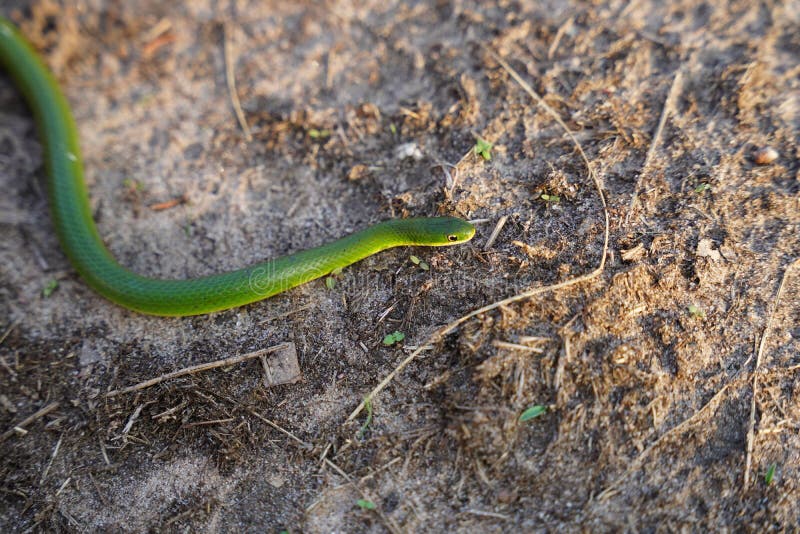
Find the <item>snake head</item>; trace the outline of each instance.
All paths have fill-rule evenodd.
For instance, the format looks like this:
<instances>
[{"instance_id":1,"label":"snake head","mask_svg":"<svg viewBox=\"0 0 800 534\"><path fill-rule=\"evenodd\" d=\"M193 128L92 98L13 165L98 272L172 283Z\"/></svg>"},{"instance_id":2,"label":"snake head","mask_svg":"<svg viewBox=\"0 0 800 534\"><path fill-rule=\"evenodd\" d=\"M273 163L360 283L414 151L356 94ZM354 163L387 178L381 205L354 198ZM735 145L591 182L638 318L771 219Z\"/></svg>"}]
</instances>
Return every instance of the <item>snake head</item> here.
<instances>
[{"instance_id":1,"label":"snake head","mask_svg":"<svg viewBox=\"0 0 800 534\"><path fill-rule=\"evenodd\" d=\"M397 221L402 227L401 233L405 233L408 238L409 244L427 246L444 246L460 244L471 240L475 233L475 226L461 218L449 217L442 217L401 219Z\"/></svg>"}]
</instances>

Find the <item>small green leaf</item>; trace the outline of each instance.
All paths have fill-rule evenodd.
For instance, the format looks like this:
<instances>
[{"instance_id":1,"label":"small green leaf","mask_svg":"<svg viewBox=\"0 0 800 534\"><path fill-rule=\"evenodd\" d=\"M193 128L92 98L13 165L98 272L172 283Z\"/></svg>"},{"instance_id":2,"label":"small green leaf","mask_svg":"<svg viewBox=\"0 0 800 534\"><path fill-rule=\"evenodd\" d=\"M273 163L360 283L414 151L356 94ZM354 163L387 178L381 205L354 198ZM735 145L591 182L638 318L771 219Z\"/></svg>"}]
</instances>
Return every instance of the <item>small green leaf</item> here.
<instances>
[{"instance_id":1,"label":"small green leaf","mask_svg":"<svg viewBox=\"0 0 800 534\"><path fill-rule=\"evenodd\" d=\"M59 283L56 279L50 279L42 290L42 296L47 299L58 287Z\"/></svg>"},{"instance_id":2,"label":"small green leaf","mask_svg":"<svg viewBox=\"0 0 800 534\"><path fill-rule=\"evenodd\" d=\"M391 122L390 126L390 130L393 135L397 135L397 128L395 124Z\"/></svg>"},{"instance_id":3,"label":"small green leaf","mask_svg":"<svg viewBox=\"0 0 800 534\"><path fill-rule=\"evenodd\" d=\"M386 335L383 339L383 344L386 346L391 346L398 342L402 341L405 337L404 333L397 331Z\"/></svg>"},{"instance_id":4,"label":"small green leaf","mask_svg":"<svg viewBox=\"0 0 800 534\"><path fill-rule=\"evenodd\" d=\"M365 510L372 510L376 509L376 504L371 501L363 499L359 499L355 502L359 507Z\"/></svg>"},{"instance_id":5,"label":"small green leaf","mask_svg":"<svg viewBox=\"0 0 800 534\"><path fill-rule=\"evenodd\" d=\"M371 400L369 397L364 400L364 405L367 411L367 417L364 423L360 429L358 433L359 438L363 437L372 420L372 407Z\"/></svg>"},{"instance_id":6,"label":"small green leaf","mask_svg":"<svg viewBox=\"0 0 800 534\"><path fill-rule=\"evenodd\" d=\"M332 276L328 276L325 280L326 287L330 290L334 289L336 284L336 279Z\"/></svg>"},{"instance_id":7,"label":"small green leaf","mask_svg":"<svg viewBox=\"0 0 800 534\"><path fill-rule=\"evenodd\" d=\"M776 469L777 465L774 463L769 466L764 478L766 484L769 485L772 483Z\"/></svg>"},{"instance_id":8,"label":"small green leaf","mask_svg":"<svg viewBox=\"0 0 800 534\"><path fill-rule=\"evenodd\" d=\"M312 128L312 129L308 130L308 134L310 138L315 139L323 139L331 136L331 132L326 129L321 130Z\"/></svg>"},{"instance_id":9,"label":"small green leaf","mask_svg":"<svg viewBox=\"0 0 800 534\"><path fill-rule=\"evenodd\" d=\"M687 309L690 315L697 318L704 318L706 313L697 306L693 304L690 304Z\"/></svg>"},{"instance_id":10,"label":"small green leaf","mask_svg":"<svg viewBox=\"0 0 800 534\"><path fill-rule=\"evenodd\" d=\"M123 179L123 184L124 188L132 191L141 192L145 190L145 187L143 183L136 180L129 178Z\"/></svg>"},{"instance_id":11,"label":"small green leaf","mask_svg":"<svg viewBox=\"0 0 800 534\"><path fill-rule=\"evenodd\" d=\"M484 158L483 159L487 161L491 160L491 151L494 145L482 138L478 138L474 147L474 154L479 155Z\"/></svg>"},{"instance_id":12,"label":"small green leaf","mask_svg":"<svg viewBox=\"0 0 800 534\"><path fill-rule=\"evenodd\" d=\"M697 193L702 193L706 191L711 189L711 188L710 184L706 183L702 183L695 187L694 191Z\"/></svg>"},{"instance_id":13,"label":"small green leaf","mask_svg":"<svg viewBox=\"0 0 800 534\"><path fill-rule=\"evenodd\" d=\"M425 262L424 261L420 261L419 266L422 270L427 271L430 269L429 265Z\"/></svg>"},{"instance_id":14,"label":"small green leaf","mask_svg":"<svg viewBox=\"0 0 800 534\"><path fill-rule=\"evenodd\" d=\"M410 258L409 258L412 263L416 265L419 265L421 260L416 256L415 255L411 255Z\"/></svg>"},{"instance_id":15,"label":"small green leaf","mask_svg":"<svg viewBox=\"0 0 800 534\"><path fill-rule=\"evenodd\" d=\"M532 419L536 418L544 414L547 410L546 406L539 405L535 405L530 407L523 411L519 418L519 422L525 422Z\"/></svg>"},{"instance_id":16,"label":"small green leaf","mask_svg":"<svg viewBox=\"0 0 800 534\"><path fill-rule=\"evenodd\" d=\"M540 198L546 202L551 202L556 203L560 202L560 196L543 193L544 194L541 194Z\"/></svg>"}]
</instances>

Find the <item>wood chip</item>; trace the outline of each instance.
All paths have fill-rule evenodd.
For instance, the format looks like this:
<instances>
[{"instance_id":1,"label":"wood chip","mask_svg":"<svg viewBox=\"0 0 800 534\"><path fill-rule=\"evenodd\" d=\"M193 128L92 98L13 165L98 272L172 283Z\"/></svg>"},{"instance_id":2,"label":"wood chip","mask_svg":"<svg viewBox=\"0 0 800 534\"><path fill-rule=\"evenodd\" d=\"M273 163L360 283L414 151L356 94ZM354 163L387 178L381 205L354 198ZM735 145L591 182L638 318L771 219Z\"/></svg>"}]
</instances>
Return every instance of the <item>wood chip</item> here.
<instances>
[{"instance_id":1,"label":"wood chip","mask_svg":"<svg viewBox=\"0 0 800 534\"><path fill-rule=\"evenodd\" d=\"M260 359L265 372L264 381L264 386L268 388L279 385L299 382L301 378L301 372L297 358L296 348L294 343L288 342L279 350L267 355L262 355Z\"/></svg>"}]
</instances>

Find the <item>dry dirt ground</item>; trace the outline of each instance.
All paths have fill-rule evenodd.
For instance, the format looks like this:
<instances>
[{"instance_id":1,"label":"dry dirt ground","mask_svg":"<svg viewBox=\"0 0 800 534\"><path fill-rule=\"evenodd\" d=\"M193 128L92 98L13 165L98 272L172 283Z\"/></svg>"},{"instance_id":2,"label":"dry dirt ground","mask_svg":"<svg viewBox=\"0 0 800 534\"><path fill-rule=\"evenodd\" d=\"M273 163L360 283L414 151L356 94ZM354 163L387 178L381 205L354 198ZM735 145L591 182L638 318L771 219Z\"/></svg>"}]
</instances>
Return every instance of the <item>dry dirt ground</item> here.
<instances>
[{"instance_id":1,"label":"dry dirt ground","mask_svg":"<svg viewBox=\"0 0 800 534\"><path fill-rule=\"evenodd\" d=\"M332 289L320 280L263 302L210 316L170 319L139 316L102 299L81 283L60 250L48 217L40 149L31 117L8 79L0 76L0 337L0 525L3 531L151 531L352 532L558 530L564 531L795 530L800 519L800 179L800 6L797 1L500 1L156 2L156 1L0 2L0 10L18 22L54 70L73 106L81 137L94 213L102 236L122 263L150 276L187 277L216 272L322 243L388 217L452 214L479 221L476 239L460 248L391 250L345 270ZM259 359L176 378L136 392L108 397L107 392L181 369L284 343L295 343L303 376L299 383L266 388ZM366 409L348 419L365 396L396 368L397 372ZM477 136L492 142L491 161L473 154ZM534 405L548 408L541 416L521 422L520 414ZM406 334L402 342L386 348L381 339L395 330ZM250 139L234 113L233 94L238 96ZM492 307L445 331L441 328L484 306ZM427 272L409 260L412 253L431 266ZM594 181L576 145L580 145L597 176ZM491 306L528 290L528 298Z\"/></svg>"}]
</instances>

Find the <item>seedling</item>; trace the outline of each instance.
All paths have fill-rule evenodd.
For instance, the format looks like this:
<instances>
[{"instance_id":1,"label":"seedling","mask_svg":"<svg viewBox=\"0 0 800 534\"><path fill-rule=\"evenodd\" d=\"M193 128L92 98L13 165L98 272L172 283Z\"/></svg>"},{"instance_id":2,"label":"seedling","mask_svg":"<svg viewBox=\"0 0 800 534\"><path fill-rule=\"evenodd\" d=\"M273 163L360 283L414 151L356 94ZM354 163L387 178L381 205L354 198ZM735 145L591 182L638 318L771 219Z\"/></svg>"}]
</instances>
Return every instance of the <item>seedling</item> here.
<instances>
[{"instance_id":1,"label":"seedling","mask_svg":"<svg viewBox=\"0 0 800 534\"><path fill-rule=\"evenodd\" d=\"M396 331L386 335L383 339L383 344L386 346L391 346L403 340L405 336L402 332Z\"/></svg>"},{"instance_id":2,"label":"seedling","mask_svg":"<svg viewBox=\"0 0 800 534\"><path fill-rule=\"evenodd\" d=\"M482 138L478 138L474 147L474 153L481 156L484 160L489 161L491 160L491 151L494 145Z\"/></svg>"},{"instance_id":3,"label":"seedling","mask_svg":"<svg viewBox=\"0 0 800 534\"><path fill-rule=\"evenodd\" d=\"M766 485L770 485L772 483L777 465L774 463L769 466L764 478Z\"/></svg>"},{"instance_id":4,"label":"seedling","mask_svg":"<svg viewBox=\"0 0 800 534\"><path fill-rule=\"evenodd\" d=\"M324 129L321 130L312 128L312 129L308 130L308 134L310 138L315 139L324 139L330 137L331 133L328 129Z\"/></svg>"},{"instance_id":5,"label":"seedling","mask_svg":"<svg viewBox=\"0 0 800 534\"><path fill-rule=\"evenodd\" d=\"M535 405L530 407L523 411L519 418L519 422L525 422L538 417L544 414L547 410L546 406L539 405Z\"/></svg>"},{"instance_id":6,"label":"seedling","mask_svg":"<svg viewBox=\"0 0 800 534\"><path fill-rule=\"evenodd\" d=\"M706 315L704 311L697 306L693 304L692 304L688 306L688 312L692 317L699 318L705 318Z\"/></svg>"},{"instance_id":7,"label":"seedling","mask_svg":"<svg viewBox=\"0 0 800 534\"><path fill-rule=\"evenodd\" d=\"M710 184L706 183L702 183L695 187L694 191L697 193L702 193L711 189L711 188Z\"/></svg>"},{"instance_id":8,"label":"seedling","mask_svg":"<svg viewBox=\"0 0 800 534\"><path fill-rule=\"evenodd\" d=\"M336 277L342 273L342 268L338 268L333 270L330 274L325 280L326 287L330 290L334 289L336 282Z\"/></svg>"},{"instance_id":9,"label":"seedling","mask_svg":"<svg viewBox=\"0 0 800 534\"><path fill-rule=\"evenodd\" d=\"M58 287L58 281L54 279L50 279L42 290L42 296L47 299Z\"/></svg>"},{"instance_id":10,"label":"seedling","mask_svg":"<svg viewBox=\"0 0 800 534\"><path fill-rule=\"evenodd\" d=\"M376 509L376 504L373 502L369 500L361 499L357 499L356 503L359 507L365 510L372 510Z\"/></svg>"},{"instance_id":11,"label":"seedling","mask_svg":"<svg viewBox=\"0 0 800 534\"><path fill-rule=\"evenodd\" d=\"M370 398L366 398L364 402L364 406L367 411L367 417L364 423L360 429L358 433L358 437L361 438L365 434L367 429L371 423L372 419L372 407Z\"/></svg>"},{"instance_id":12,"label":"seedling","mask_svg":"<svg viewBox=\"0 0 800 534\"><path fill-rule=\"evenodd\" d=\"M411 255L409 259L414 264L420 267L422 270L427 271L431 268L429 266L427 263L416 256L415 255Z\"/></svg>"}]
</instances>

